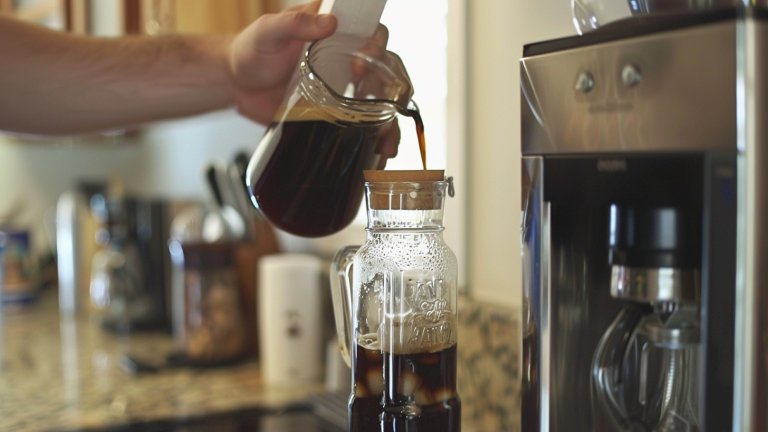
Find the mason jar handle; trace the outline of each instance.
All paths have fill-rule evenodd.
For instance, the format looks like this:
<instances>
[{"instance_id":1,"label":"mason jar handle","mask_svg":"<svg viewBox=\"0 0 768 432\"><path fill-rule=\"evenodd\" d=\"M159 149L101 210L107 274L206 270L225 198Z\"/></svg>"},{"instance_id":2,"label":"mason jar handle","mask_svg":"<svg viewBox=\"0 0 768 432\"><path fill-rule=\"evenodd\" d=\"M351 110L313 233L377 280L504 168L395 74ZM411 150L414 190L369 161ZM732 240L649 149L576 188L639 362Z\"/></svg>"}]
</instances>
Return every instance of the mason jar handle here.
<instances>
[{"instance_id":1,"label":"mason jar handle","mask_svg":"<svg viewBox=\"0 0 768 432\"><path fill-rule=\"evenodd\" d=\"M353 265L353 259L360 246L348 246L343 248L337 253L332 262L330 274L333 304L335 320L339 343L342 355L347 365L351 368L351 359L349 350L352 346L352 288L350 275Z\"/></svg>"}]
</instances>

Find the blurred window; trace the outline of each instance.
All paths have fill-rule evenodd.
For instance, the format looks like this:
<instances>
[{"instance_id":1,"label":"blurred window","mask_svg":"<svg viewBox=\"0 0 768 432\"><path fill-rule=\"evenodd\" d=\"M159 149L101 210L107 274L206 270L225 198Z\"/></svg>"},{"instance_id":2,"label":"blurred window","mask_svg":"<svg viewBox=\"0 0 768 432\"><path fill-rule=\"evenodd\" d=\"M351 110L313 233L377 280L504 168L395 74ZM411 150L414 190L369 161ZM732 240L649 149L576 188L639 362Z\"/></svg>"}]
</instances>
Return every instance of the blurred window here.
<instances>
[{"instance_id":1,"label":"blurred window","mask_svg":"<svg viewBox=\"0 0 768 432\"><path fill-rule=\"evenodd\" d=\"M390 36L387 48L401 57L408 71L415 90L414 99L420 108L425 126L428 153L427 162L428 168L442 169L446 167L447 49L448 38L447 17L449 0L388 0L381 19L382 23L388 27ZM387 169L421 169L421 159L414 125L411 119L400 117L400 126L402 134L398 157L388 162ZM301 0L282 0L281 4L284 9L307 1Z\"/></svg>"},{"instance_id":2,"label":"blurred window","mask_svg":"<svg viewBox=\"0 0 768 432\"><path fill-rule=\"evenodd\" d=\"M414 100L420 108L424 122L427 145L427 168L446 169L447 41L448 37L447 24L448 0L388 0L381 21L390 31L388 49L401 57L407 69L414 86ZM400 125L402 136L398 157L388 163L387 169L421 169L421 159L414 125L411 119L400 117Z\"/></svg>"},{"instance_id":3,"label":"blurred window","mask_svg":"<svg viewBox=\"0 0 768 432\"><path fill-rule=\"evenodd\" d=\"M447 142L446 138L447 122L447 43L448 37L447 22L448 0L388 0L380 21L389 29L389 39L387 49L399 55L405 65L413 84L414 92L413 100L419 105L425 127L425 136L427 144L427 168L432 169L446 169ZM398 156L387 163L387 170L417 170L422 168L420 152L414 122L409 118L400 116L399 123L401 134L401 141L398 150ZM366 224L365 203L355 221L361 224Z\"/></svg>"}]
</instances>

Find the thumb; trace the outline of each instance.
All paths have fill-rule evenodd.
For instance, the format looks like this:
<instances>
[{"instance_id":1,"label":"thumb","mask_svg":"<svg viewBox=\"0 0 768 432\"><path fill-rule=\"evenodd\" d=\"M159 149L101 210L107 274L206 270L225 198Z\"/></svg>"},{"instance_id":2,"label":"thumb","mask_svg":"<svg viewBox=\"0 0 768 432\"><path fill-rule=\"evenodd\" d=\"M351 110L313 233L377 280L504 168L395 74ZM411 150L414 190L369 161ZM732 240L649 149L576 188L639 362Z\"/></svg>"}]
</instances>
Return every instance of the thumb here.
<instances>
[{"instance_id":1,"label":"thumb","mask_svg":"<svg viewBox=\"0 0 768 432\"><path fill-rule=\"evenodd\" d=\"M335 32L338 24L335 16L329 14L325 15L319 15L303 10L290 10L280 14L263 16L259 25L257 39L259 43L259 50L268 51L276 51L282 48L287 44L296 40L308 42L329 37Z\"/></svg>"}]
</instances>

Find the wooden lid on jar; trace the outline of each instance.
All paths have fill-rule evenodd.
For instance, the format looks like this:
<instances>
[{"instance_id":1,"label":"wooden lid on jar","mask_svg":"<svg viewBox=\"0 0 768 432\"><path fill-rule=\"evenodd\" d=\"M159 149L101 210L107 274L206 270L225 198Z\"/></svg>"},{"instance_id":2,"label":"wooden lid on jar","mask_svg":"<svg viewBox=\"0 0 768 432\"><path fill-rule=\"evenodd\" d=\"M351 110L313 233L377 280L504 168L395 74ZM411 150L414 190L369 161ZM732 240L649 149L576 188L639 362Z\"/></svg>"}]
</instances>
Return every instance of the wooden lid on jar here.
<instances>
[{"instance_id":1,"label":"wooden lid on jar","mask_svg":"<svg viewBox=\"0 0 768 432\"><path fill-rule=\"evenodd\" d=\"M365 181L370 182L416 182L439 181L444 181L444 170L393 170L389 171L381 170L365 170L364 173Z\"/></svg>"},{"instance_id":2,"label":"wooden lid on jar","mask_svg":"<svg viewBox=\"0 0 768 432\"><path fill-rule=\"evenodd\" d=\"M410 189L406 187L401 188L393 187L387 189L371 187L369 191L369 205L371 210L432 210L441 208L443 196L435 194L435 189L430 187ZM445 181L444 170L395 170L391 171L377 170L365 170L364 175L366 182L381 183L415 183L436 182Z\"/></svg>"}]
</instances>

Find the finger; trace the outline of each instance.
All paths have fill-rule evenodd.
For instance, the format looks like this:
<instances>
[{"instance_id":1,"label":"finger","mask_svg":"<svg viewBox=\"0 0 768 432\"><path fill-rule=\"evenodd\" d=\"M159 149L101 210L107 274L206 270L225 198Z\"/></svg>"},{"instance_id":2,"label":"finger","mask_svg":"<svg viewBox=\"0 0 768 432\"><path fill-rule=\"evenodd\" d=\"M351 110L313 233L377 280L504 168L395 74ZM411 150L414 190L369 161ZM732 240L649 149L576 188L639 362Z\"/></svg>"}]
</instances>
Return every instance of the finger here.
<instances>
[{"instance_id":1,"label":"finger","mask_svg":"<svg viewBox=\"0 0 768 432\"><path fill-rule=\"evenodd\" d=\"M374 34L371 38L376 44L380 46L385 48L387 46L389 37L389 31L387 27L383 24L379 24Z\"/></svg>"},{"instance_id":2,"label":"finger","mask_svg":"<svg viewBox=\"0 0 768 432\"><path fill-rule=\"evenodd\" d=\"M397 118L395 118L387 132L382 148L382 156L388 158L392 158L396 157L398 153L399 145L401 138L401 131L399 127L399 123Z\"/></svg>"},{"instance_id":3,"label":"finger","mask_svg":"<svg viewBox=\"0 0 768 432\"><path fill-rule=\"evenodd\" d=\"M381 134L377 143L376 152L380 156L377 168L376 169L380 170L384 169L388 160L397 156L401 135L397 116L395 117L386 130Z\"/></svg>"},{"instance_id":4,"label":"finger","mask_svg":"<svg viewBox=\"0 0 768 432\"><path fill-rule=\"evenodd\" d=\"M336 17L332 15L320 15L300 9L285 12L275 15L264 15L259 20L257 39L259 43L258 49L269 52L279 50L289 43L295 41L304 41L308 42L328 37L334 33L338 24Z\"/></svg>"},{"instance_id":5,"label":"finger","mask_svg":"<svg viewBox=\"0 0 768 432\"><path fill-rule=\"evenodd\" d=\"M360 50L361 54L382 60L381 59L386 55L386 46L388 42L389 34L388 28L381 24L379 24L375 33ZM360 78L366 75L366 71L369 66L364 58L356 58L352 64L352 72L355 77Z\"/></svg>"},{"instance_id":6,"label":"finger","mask_svg":"<svg viewBox=\"0 0 768 432\"><path fill-rule=\"evenodd\" d=\"M274 120L275 112L281 103L285 92L284 88L277 88L267 91L245 92L239 92L236 96L236 109L238 113L255 121L263 125L267 125Z\"/></svg>"}]
</instances>

